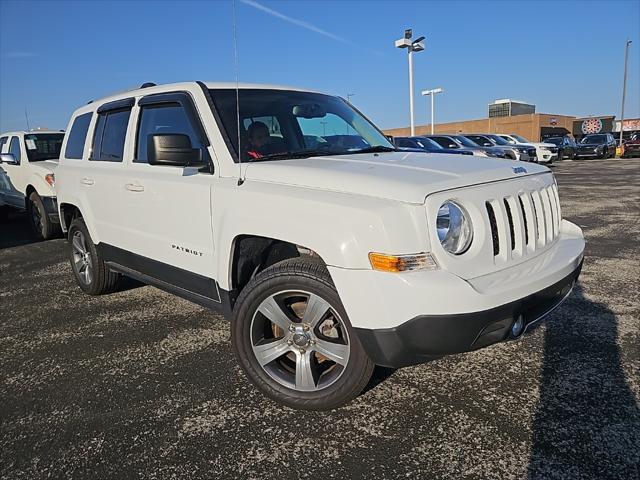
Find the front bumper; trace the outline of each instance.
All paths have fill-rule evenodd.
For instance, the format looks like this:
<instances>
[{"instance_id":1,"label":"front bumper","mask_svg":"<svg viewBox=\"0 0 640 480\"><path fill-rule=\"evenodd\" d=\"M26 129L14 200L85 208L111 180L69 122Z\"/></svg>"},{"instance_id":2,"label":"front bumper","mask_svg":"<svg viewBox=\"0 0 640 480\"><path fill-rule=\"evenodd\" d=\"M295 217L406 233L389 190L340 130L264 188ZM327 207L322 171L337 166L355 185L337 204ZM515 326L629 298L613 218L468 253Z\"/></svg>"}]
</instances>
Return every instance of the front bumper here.
<instances>
[{"instance_id":1,"label":"front bumper","mask_svg":"<svg viewBox=\"0 0 640 480\"><path fill-rule=\"evenodd\" d=\"M367 352L376 363L394 367L422 362L435 357L472 350L506 339L512 323L521 313L528 324L540 317L560 300L565 287L570 288L580 272L585 244L580 228L563 219L558 237L548 249L525 261L473 278L464 279L444 269L397 274L365 270L348 269L327 266L351 322Z\"/></svg>"},{"instance_id":2,"label":"front bumper","mask_svg":"<svg viewBox=\"0 0 640 480\"><path fill-rule=\"evenodd\" d=\"M525 330L531 325L544 317L559 305L570 293L580 273L582 266L582 261L579 266L567 276L554 284L522 299L488 310L465 314L441 315L425 315L419 316L395 328L374 330L360 328L356 329L360 341L372 361L379 365L396 368L424 362L445 355L465 352L474 350L509 339L512 325L521 315L524 321Z\"/></svg>"}]
</instances>

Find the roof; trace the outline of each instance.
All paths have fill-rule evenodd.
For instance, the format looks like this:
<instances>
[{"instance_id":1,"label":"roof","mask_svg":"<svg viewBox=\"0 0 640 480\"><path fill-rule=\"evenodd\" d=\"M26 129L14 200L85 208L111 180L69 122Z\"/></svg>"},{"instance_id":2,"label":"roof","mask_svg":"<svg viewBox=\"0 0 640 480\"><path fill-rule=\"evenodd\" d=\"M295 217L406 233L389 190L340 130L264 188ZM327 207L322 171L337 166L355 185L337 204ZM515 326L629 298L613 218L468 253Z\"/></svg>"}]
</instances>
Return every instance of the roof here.
<instances>
[{"instance_id":1,"label":"roof","mask_svg":"<svg viewBox=\"0 0 640 480\"><path fill-rule=\"evenodd\" d=\"M64 131L60 130L46 130L32 129L30 130L12 131L8 132L4 132L0 134L0 136L16 135L27 134L50 134L55 133L60 134L64 134Z\"/></svg>"},{"instance_id":2,"label":"roof","mask_svg":"<svg viewBox=\"0 0 640 480\"><path fill-rule=\"evenodd\" d=\"M511 103L516 103L535 106L532 103L520 100L510 99L506 98L508 99L498 99L488 105Z\"/></svg>"}]
</instances>

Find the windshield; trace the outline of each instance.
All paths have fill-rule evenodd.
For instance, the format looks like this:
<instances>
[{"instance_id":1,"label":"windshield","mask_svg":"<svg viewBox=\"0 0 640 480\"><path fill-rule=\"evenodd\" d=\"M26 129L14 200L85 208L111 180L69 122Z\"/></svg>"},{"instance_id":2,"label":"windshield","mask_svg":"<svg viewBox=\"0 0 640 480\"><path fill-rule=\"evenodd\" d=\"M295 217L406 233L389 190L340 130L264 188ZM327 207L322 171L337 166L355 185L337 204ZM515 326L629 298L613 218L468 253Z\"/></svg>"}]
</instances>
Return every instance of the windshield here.
<instances>
[{"instance_id":1,"label":"windshield","mask_svg":"<svg viewBox=\"0 0 640 480\"><path fill-rule=\"evenodd\" d=\"M606 143L607 140L605 135L588 135L582 139L581 143L586 143L584 144L591 143Z\"/></svg>"},{"instance_id":2,"label":"windshield","mask_svg":"<svg viewBox=\"0 0 640 480\"><path fill-rule=\"evenodd\" d=\"M515 138L518 142L523 143L529 143L529 141L525 138L521 136L517 135L511 135L511 137Z\"/></svg>"},{"instance_id":3,"label":"windshield","mask_svg":"<svg viewBox=\"0 0 640 480\"><path fill-rule=\"evenodd\" d=\"M489 147L493 146L493 144L488 138L484 136L474 135L468 135L465 137L469 139L480 146L485 147Z\"/></svg>"},{"instance_id":4,"label":"windshield","mask_svg":"<svg viewBox=\"0 0 640 480\"><path fill-rule=\"evenodd\" d=\"M479 146L480 145L471 140L466 137L459 135L452 137L465 147L474 148L478 148Z\"/></svg>"},{"instance_id":5,"label":"windshield","mask_svg":"<svg viewBox=\"0 0 640 480\"><path fill-rule=\"evenodd\" d=\"M548 138L544 140L544 142L549 143L551 143L557 145L561 145L563 141L561 138L557 138L555 137L553 138Z\"/></svg>"},{"instance_id":6,"label":"windshield","mask_svg":"<svg viewBox=\"0 0 640 480\"><path fill-rule=\"evenodd\" d=\"M240 123L237 118L236 89L211 89L210 93L236 157L239 150L242 155L242 161L275 160L323 155L340 155L371 151L394 151L394 147L383 134L342 98L317 93L266 89L242 89L238 90ZM240 149L238 145L238 122L240 126Z\"/></svg>"},{"instance_id":7,"label":"windshield","mask_svg":"<svg viewBox=\"0 0 640 480\"><path fill-rule=\"evenodd\" d=\"M64 136L64 133L54 133L50 134L25 134L24 139L26 149L29 162L34 162L52 159L58 159L60 155L61 147Z\"/></svg>"},{"instance_id":8,"label":"windshield","mask_svg":"<svg viewBox=\"0 0 640 480\"><path fill-rule=\"evenodd\" d=\"M492 140L498 145L509 145L511 144L498 135L487 135L488 138Z\"/></svg>"},{"instance_id":9,"label":"windshield","mask_svg":"<svg viewBox=\"0 0 640 480\"><path fill-rule=\"evenodd\" d=\"M442 146L432 139L427 137L421 137L417 139L416 139L418 144L422 147L426 149L433 150L442 150L443 148Z\"/></svg>"}]
</instances>

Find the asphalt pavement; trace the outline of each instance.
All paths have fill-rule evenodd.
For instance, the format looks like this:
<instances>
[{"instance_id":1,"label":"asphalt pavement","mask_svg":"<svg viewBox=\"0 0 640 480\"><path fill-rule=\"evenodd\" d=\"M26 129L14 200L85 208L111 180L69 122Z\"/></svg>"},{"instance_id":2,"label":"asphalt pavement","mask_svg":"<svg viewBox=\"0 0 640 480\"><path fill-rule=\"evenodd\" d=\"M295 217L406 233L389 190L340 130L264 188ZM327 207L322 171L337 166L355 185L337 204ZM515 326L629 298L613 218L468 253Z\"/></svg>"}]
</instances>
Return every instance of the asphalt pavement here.
<instances>
[{"instance_id":1,"label":"asphalt pavement","mask_svg":"<svg viewBox=\"0 0 640 480\"><path fill-rule=\"evenodd\" d=\"M80 478L149 479L303 479L353 478L468 479L640 479L640 159L599 161L564 161L553 167L557 175L564 217L582 226L588 243L581 282L564 304L520 340L399 370L379 369L365 392L348 406L332 412L299 412L282 407L265 398L247 381L233 357L227 320L202 308L154 288L131 283L124 291L101 297L84 296L73 280L63 239L34 243L23 215L0 225L0 479Z\"/></svg>"}]
</instances>

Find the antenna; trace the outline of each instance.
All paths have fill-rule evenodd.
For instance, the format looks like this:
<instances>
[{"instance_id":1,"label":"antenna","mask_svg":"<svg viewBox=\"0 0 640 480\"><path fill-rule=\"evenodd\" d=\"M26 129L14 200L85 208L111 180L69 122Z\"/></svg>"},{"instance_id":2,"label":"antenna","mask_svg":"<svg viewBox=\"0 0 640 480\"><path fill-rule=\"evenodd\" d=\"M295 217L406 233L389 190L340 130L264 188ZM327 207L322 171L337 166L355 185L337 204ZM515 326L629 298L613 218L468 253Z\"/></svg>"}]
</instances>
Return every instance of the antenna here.
<instances>
[{"instance_id":1,"label":"antenna","mask_svg":"<svg viewBox=\"0 0 640 480\"><path fill-rule=\"evenodd\" d=\"M239 175L238 180L238 186L242 185L244 181L242 170L242 151L241 144L240 117L239 94L239 62L238 57L237 34L236 0L232 0L233 24L234 59L236 94L236 105L237 135Z\"/></svg>"},{"instance_id":2,"label":"antenna","mask_svg":"<svg viewBox=\"0 0 640 480\"><path fill-rule=\"evenodd\" d=\"M27 107L25 107L25 115L27 126L27 130L31 130L30 128L30 124L28 114Z\"/></svg>"}]
</instances>

